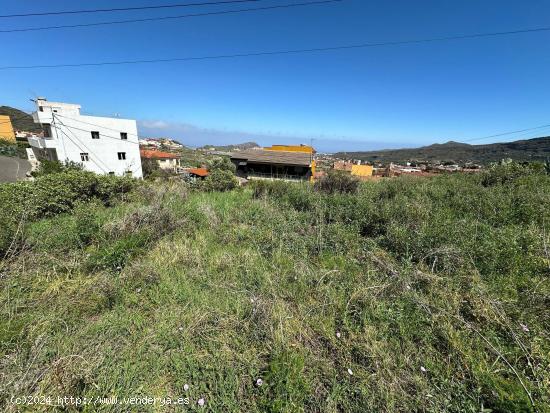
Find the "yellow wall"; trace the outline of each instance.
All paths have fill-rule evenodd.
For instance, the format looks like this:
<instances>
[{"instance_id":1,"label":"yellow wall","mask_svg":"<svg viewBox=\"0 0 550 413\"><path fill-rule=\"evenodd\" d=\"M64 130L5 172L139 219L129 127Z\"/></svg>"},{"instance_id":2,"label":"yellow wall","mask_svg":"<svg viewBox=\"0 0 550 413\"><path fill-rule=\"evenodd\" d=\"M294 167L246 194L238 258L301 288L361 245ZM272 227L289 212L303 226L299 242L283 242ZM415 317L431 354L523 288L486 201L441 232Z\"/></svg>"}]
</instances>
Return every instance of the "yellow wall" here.
<instances>
[{"instance_id":1,"label":"yellow wall","mask_svg":"<svg viewBox=\"0 0 550 413\"><path fill-rule=\"evenodd\" d=\"M15 135L11 122L10 117L6 115L0 115L0 139L12 141L16 142L15 141Z\"/></svg>"},{"instance_id":2,"label":"yellow wall","mask_svg":"<svg viewBox=\"0 0 550 413\"><path fill-rule=\"evenodd\" d=\"M373 166L371 165L352 165L351 174L355 176L362 177L368 177L372 176L373 172Z\"/></svg>"},{"instance_id":3,"label":"yellow wall","mask_svg":"<svg viewBox=\"0 0 550 413\"><path fill-rule=\"evenodd\" d=\"M273 145L269 147L262 148L266 150L283 151L296 152L315 153L314 149L310 146L306 145Z\"/></svg>"}]
</instances>

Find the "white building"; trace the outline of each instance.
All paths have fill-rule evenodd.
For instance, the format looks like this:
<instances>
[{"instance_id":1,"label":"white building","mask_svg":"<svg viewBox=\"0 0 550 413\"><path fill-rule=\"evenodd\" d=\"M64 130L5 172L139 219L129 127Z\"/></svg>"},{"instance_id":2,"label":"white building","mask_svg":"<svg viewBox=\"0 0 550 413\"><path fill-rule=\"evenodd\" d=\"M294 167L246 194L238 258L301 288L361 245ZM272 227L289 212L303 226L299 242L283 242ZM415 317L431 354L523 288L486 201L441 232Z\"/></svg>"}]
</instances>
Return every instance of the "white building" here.
<instances>
[{"instance_id":1,"label":"white building","mask_svg":"<svg viewBox=\"0 0 550 413\"><path fill-rule=\"evenodd\" d=\"M29 137L28 141L37 159L45 159L81 163L86 170L101 174L130 175L137 178L142 178L142 171L136 121L125 119L89 116L80 115L80 105L54 102L50 102L43 98L36 99L37 111L33 113L34 123L40 123L44 130L44 137Z\"/></svg>"}]
</instances>

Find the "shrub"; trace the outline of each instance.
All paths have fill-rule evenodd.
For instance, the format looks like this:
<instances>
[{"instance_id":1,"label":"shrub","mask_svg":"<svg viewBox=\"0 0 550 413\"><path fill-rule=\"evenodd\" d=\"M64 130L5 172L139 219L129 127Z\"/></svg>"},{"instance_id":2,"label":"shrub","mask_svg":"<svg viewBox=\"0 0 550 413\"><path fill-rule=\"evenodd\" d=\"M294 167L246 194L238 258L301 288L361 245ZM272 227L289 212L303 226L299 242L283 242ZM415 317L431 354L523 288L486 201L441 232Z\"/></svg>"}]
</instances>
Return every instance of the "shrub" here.
<instances>
[{"instance_id":1,"label":"shrub","mask_svg":"<svg viewBox=\"0 0 550 413\"><path fill-rule=\"evenodd\" d=\"M215 169L210 172L208 176L205 180L200 183L200 188L206 191L221 191L219 192L229 191L237 187L238 183L233 173L227 170L219 169Z\"/></svg>"},{"instance_id":2,"label":"shrub","mask_svg":"<svg viewBox=\"0 0 550 413\"><path fill-rule=\"evenodd\" d=\"M359 180L348 173L341 171L330 171L327 175L319 180L315 184L315 189L319 191L331 194L336 193L356 193L358 190L360 182Z\"/></svg>"},{"instance_id":3,"label":"shrub","mask_svg":"<svg viewBox=\"0 0 550 413\"><path fill-rule=\"evenodd\" d=\"M83 164L71 161L63 163L58 161L41 160L38 169L31 174L36 177L45 175L54 174L71 171L78 171L83 170Z\"/></svg>"},{"instance_id":4,"label":"shrub","mask_svg":"<svg viewBox=\"0 0 550 413\"><path fill-rule=\"evenodd\" d=\"M14 157L19 157L25 159L27 158L26 149L24 149L28 147L28 144L23 142L14 142L10 140L7 140L0 136L0 155Z\"/></svg>"},{"instance_id":5,"label":"shrub","mask_svg":"<svg viewBox=\"0 0 550 413\"><path fill-rule=\"evenodd\" d=\"M93 198L97 198L106 205L110 205L137 185L137 181L127 177L105 176L99 176L91 172L69 169L59 173L53 173L40 176L33 182L20 182L0 185L0 221L2 225L0 229L0 254L5 253L12 243L22 224L26 222L70 211L78 201L88 201Z\"/></svg>"},{"instance_id":6,"label":"shrub","mask_svg":"<svg viewBox=\"0 0 550 413\"><path fill-rule=\"evenodd\" d=\"M236 167L231 161L228 157L217 157L212 160L209 165L208 168L209 171L221 170L228 171L234 174L236 171Z\"/></svg>"},{"instance_id":7,"label":"shrub","mask_svg":"<svg viewBox=\"0 0 550 413\"><path fill-rule=\"evenodd\" d=\"M156 160L150 159L142 159L142 169L144 178L148 178L154 174L159 172L160 168Z\"/></svg>"},{"instance_id":8,"label":"shrub","mask_svg":"<svg viewBox=\"0 0 550 413\"><path fill-rule=\"evenodd\" d=\"M491 165L489 169L483 172L481 181L483 186L490 186L507 183L518 179L525 176L546 174L545 165L537 163L520 163L509 160L504 160L499 163Z\"/></svg>"}]
</instances>

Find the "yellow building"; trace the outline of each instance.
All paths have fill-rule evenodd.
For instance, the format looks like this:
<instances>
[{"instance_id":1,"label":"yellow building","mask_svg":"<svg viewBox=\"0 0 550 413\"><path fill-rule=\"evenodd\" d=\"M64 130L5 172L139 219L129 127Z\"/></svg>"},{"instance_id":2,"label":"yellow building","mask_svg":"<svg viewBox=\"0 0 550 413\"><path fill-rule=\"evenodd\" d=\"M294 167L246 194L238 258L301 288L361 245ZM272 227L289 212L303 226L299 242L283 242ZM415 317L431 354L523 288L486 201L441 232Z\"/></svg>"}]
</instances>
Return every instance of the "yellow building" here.
<instances>
[{"instance_id":1,"label":"yellow building","mask_svg":"<svg viewBox=\"0 0 550 413\"><path fill-rule=\"evenodd\" d=\"M371 177L373 174L373 166L371 165L357 165L353 164L351 168L351 175L356 176L359 178L364 178Z\"/></svg>"},{"instance_id":2,"label":"yellow building","mask_svg":"<svg viewBox=\"0 0 550 413\"><path fill-rule=\"evenodd\" d=\"M5 140L11 141L15 142L15 135L11 122L10 117L6 115L0 115L0 139Z\"/></svg>"},{"instance_id":3,"label":"yellow building","mask_svg":"<svg viewBox=\"0 0 550 413\"><path fill-rule=\"evenodd\" d=\"M313 147L312 147L308 145L273 145L270 147L266 147L263 149L268 150L278 151L295 152L301 152L314 154L316 152Z\"/></svg>"}]
</instances>

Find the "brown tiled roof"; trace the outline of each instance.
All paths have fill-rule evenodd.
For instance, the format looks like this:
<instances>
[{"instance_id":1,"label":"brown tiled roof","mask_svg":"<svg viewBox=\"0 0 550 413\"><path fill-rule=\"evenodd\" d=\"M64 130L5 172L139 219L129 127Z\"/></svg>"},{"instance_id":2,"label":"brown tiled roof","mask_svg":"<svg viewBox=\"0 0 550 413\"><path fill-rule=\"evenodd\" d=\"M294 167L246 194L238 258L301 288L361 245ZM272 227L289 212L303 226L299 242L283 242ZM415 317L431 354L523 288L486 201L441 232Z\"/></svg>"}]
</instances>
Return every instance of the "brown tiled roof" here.
<instances>
[{"instance_id":1,"label":"brown tiled roof","mask_svg":"<svg viewBox=\"0 0 550 413\"><path fill-rule=\"evenodd\" d=\"M189 169L185 169L185 172L196 175L201 177L205 177L209 174L207 169L205 168L187 168Z\"/></svg>"},{"instance_id":2,"label":"brown tiled roof","mask_svg":"<svg viewBox=\"0 0 550 413\"><path fill-rule=\"evenodd\" d=\"M299 166L310 166L312 161L310 153L266 150L262 149L252 149L231 153L231 159L240 160L245 160L252 163L275 164L281 164Z\"/></svg>"},{"instance_id":3,"label":"brown tiled roof","mask_svg":"<svg viewBox=\"0 0 550 413\"><path fill-rule=\"evenodd\" d=\"M172 153L155 150L151 150L141 149L140 154L142 158L151 159L178 159L179 155Z\"/></svg>"}]
</instances>

